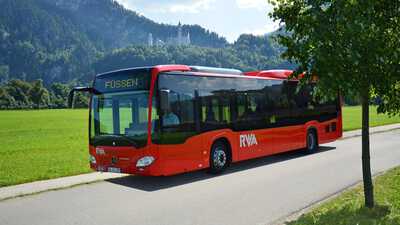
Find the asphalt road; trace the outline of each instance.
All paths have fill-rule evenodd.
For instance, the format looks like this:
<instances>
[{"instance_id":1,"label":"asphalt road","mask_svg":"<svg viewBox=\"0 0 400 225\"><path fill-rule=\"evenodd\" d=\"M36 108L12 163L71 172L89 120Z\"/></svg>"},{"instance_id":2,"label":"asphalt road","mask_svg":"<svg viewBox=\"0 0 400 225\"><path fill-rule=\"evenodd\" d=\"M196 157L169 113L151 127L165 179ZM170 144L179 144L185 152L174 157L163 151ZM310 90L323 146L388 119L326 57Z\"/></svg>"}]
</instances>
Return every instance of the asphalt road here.
<instances>
[{"instance_id":1,"label":"asphalt road","mask_svg":"<svg viewBox=\"0 0 400 225\"><path fill-rule=\"evenodd\" d=\"M48 225L61 224L88 225L92 224L119 225L179 225L183 224L214 225L259 225L269 224L360 181L362 176L361 171L361 138L354 138L339 141L323 146L320 152L312 155L306 155L297 152L243 162L234 165L223 175L214 177L202 171L170 177L155 178L143 177L128 177L56 191L49 192L0 202L0 225ZM371 135L373 174L383 171L400 164L400 130L386 133Z\"/></svg>"}]
</instances>

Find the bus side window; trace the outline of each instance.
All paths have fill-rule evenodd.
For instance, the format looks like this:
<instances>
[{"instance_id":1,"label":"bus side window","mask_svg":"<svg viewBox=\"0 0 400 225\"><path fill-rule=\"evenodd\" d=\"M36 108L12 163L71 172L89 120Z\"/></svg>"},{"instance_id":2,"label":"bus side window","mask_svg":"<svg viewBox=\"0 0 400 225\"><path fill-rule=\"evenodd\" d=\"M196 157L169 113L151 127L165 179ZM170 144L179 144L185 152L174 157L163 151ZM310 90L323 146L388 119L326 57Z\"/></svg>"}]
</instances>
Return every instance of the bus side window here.
<instances>
[{"instance_id":1,"label":"bus side window","mask_svg":"<svg viewBox=\"0 0 400 225\"><path fill-rule=\"evenodd\" d=\"M233 97L236 90L236 82L232 79L228 78L212 77L203 77L199 83L200 91L201 105L202 124L207 126L201 128L204 130L209 130L218 129L231 128L232 121L232 117L237 117L237 110L233 108L237 100Z\"/></svg>"},{"instance_id":2,"label":"bus side window","mask_svg":"<svg viewBox=\"0 0 400 225\"><path fill-rule=\"evenodd\" d=\"M229 126L231 122L231 111L230 100L230 96L231 95L227 94L223 96L220 96L220 112L221 122Z\"/></svg>"},{"instance_id":3,"label":"bus side window","mask_svg":"<svg viewBox=\"0 0 400 225\"><path fill-rule=\"evenodd\" d=\"M237 108L237 120L238 120L242 119L246 111L247 103L246 93L242 92L243 93L238 93L236 94L237 102L236 106Z\"/></svg>"},{"instance_id":4,"label":"bus side window","mask_svg":"<svg viewBox=\"0 0 400 225\"><path fill-rule=\"evenodd\" d=\"M201 126L203 130L211 130L216 129L220 121L219 114L219 110L217 98L212 95L207 95L203 93L203 96L201 97L202 113L202 126Z\"/></svg>"}]
</instances>

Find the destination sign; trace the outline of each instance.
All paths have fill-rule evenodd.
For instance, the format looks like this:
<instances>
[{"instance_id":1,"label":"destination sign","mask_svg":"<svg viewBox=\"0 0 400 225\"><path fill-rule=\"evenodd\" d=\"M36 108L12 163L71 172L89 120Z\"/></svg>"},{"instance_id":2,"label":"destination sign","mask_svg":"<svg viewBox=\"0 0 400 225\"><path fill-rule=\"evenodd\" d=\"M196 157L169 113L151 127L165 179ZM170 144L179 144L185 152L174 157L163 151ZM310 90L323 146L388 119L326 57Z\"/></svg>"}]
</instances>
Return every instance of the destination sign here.
<instances>
[{"instance_id":1,"label":"destination sign","mask_svg":"<svg viewBox=\"0 0 400 225\"><path fill-rule=\"evenodd\" d=\"M149 90L150 86L150 77L151 79L150 73L146 70L136 71L121 71L100 76L100 77L96 78L95 89L101 93L110 92L124 91L145 90Z\"/></svg>"},{"instance_id":2,"label":"destination sign","mask_svg":"<svg viewBox=\"0 0 400 225\"><path fill-rule=\"evenodd\" d=\"M139 86L139 79L137 78L131 78L133 79L119 80L114 80L106 81L104 84L104 88L109 89L129 88L135 88Z\"/></svg>"}]
</instances>

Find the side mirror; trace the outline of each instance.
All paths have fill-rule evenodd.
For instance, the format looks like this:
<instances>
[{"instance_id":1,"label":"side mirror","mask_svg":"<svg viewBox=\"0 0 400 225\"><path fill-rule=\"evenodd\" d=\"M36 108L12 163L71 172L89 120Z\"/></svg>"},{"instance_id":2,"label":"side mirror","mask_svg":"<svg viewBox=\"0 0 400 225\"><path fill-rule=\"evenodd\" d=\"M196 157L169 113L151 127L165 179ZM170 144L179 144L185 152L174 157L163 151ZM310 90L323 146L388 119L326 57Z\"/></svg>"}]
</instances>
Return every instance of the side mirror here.
<instances>
[{"instance_id":1,"label":"side mirror","mask_svg":"<svg viewBox=\"0 0 400 225\"><path fill-rule=\"evenodd\" d=\"M74 96L75 92L84 92L93 93L96 91L93 88L89 87L77 87L73 88L69 93L68 100L68 106L69 108L73 108Z\"/></svg>"},{"instance_id":2,"label":"side mirror","mask_svg":"<svg viewBox=\"0 0 400 225\"><path fill-rule=\"evenodd\" d=\"M170 102L169 100L170 90L166 89L161 89L160 92L160 107L161 111L163 111L164 112L169 110L170 108Z\"/></svg>"}]
</instances>

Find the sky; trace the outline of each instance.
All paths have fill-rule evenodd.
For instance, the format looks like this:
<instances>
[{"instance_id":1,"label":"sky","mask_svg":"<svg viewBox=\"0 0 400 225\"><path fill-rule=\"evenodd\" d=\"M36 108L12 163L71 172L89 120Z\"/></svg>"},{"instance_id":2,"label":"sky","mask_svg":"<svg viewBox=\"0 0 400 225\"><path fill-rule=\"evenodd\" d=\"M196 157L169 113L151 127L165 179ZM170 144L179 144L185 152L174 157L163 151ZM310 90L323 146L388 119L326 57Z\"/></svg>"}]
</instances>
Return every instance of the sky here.
<instances>
[{"instance_id":1,"label":"sky","mask_svg":"<svg viewBox=\"0 0 400 225\"><path fill-rule=\"evenodd\" d=\"M267 3L267 0L116 0L129 9L133 10L142 15L157 22L177 25L179 21L183 24L197 24L205 28L215 32L227 38L228 42L233 42L238 38L240 34L249 33L257 35L261 35L276 30L279 24L268 17L268 13L272 11L272 6Z\"/></svg>"}]
</instances>

